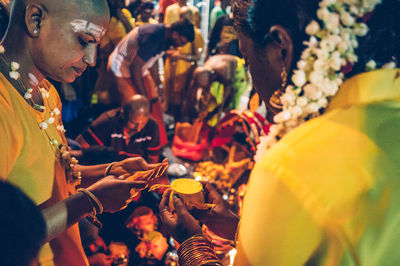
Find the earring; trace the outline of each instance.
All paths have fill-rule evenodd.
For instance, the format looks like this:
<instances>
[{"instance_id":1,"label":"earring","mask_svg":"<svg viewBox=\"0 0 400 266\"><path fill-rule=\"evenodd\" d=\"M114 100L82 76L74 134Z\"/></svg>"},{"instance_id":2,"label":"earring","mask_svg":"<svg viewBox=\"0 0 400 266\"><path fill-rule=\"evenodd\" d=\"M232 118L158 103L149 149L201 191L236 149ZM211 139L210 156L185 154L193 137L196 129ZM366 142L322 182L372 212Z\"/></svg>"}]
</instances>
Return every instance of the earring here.
<instances>
[{"instance_id":1,"label":"earring","mask_svg":"<svg viewBox=\"0 0 400 266\"><path fill-rule=\"evenodd\" d=\"M271 106L276 109L282 109L283 107L283 106L280 99L284 92L287 82L287 74L286 69L284 66L281 72L281 77L282 81L281 88L278 88L280 89L274 91L273 95L270 97L269 102L270 106Z\"/></svg>"},{"instance_id":2,"label":"earring","mask_svg":"<svg viewBox=\"0 0 400 266\"><path fill-rule=\"evenodd\" d=\"M34 29L33 32L35 35L38 34L38 30L36 29Z\"/></svg>"}]
</instances>

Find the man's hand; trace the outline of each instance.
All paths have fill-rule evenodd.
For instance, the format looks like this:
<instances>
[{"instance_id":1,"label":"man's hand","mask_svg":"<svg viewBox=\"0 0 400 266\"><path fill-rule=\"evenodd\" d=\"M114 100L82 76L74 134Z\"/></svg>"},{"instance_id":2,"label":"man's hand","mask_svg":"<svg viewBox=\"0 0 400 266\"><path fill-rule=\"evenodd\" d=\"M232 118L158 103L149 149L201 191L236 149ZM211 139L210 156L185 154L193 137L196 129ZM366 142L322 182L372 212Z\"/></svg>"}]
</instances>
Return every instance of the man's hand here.
<instances>
[{"instance_id":1,"label":"man's hand","mask_svg":"<svg viewBox=\"0 0 400 266\"><path fill-rule=\"evenodd\" d=\"M146 188L146 182L142 181L128 181L112 176L107 176L89 187L87 189L93 193L100 201L103 206L105 212L115 212L121 209L126 206L132 196L130 192L132 188L138 190Z\"/></svg>"},{"instance_id":2,"label":"man's hand","mask_svg":"<svg viewBox=\"0 0 400 266\"><path fill-rule=\"evenodd\" d=\"M178 243L181 243L193 236L199 234L203 234L199 223L187 210L182 200L174 195L173 202L176 213L172 214L169 208L169 202L171 191L173 190L169 189L164 192L159 207L160 213L159 215L162 222L168 231Z\"/></svg>"},{"instance_id":3,"label":"man's hand","mask_svg":"<svg viewBox=\"0 0 400 266\"><path fill-rule=\"evenodd\" d=\"M118 162L114 162L114 163L111 168L110 173L110 174L115 176L128 175L133 175L135 172L140 171L145 171L153 169L157 167L157 164L149 164L141 157L137 157L133 158L128 158L124 160Z\"/></svg>"}]
</instances>

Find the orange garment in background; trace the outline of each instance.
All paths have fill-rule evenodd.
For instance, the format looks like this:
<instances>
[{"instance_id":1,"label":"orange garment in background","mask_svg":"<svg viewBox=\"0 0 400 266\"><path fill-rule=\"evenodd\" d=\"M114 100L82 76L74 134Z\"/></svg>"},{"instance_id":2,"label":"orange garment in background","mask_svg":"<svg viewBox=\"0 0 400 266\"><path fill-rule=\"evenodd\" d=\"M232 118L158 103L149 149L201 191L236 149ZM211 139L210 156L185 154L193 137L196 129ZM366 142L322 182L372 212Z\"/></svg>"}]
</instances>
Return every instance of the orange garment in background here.
<instances>
[{"instance_id":1,"label":"orange garment in background","mask_svg":"<svg viewBox=\"0 0 400 266\"><path fill-rule=\"evenodd\" d=\"M177 0L160 0L159 4L159 8L158 13L161 14L165 14L167 8L171 5L177 2L175 1Z\"/></svg>"},{"instance_id":2,"label":"orange garment in background","mask_svg":"<svg viewBox=\"0 0 400 266\"><path fill-rule=\"evenodd\" d=\"M55 147L50 144L50 140L46 133L60 144L66 144L65 134L56 128L62 125L61 115L57 116L54 124L50 124L46 132L40 129L38 123L50 117L50 112L57 108L61 111L61 102L55 88L47 81L42 82L39 87L43 88L49 92L49 98L44 98L45 112L35 111L1 73L0 76L0 146L2 150L0 154L0 178L16 185L30 197L41 208L52 205L66 198L76 190L67 183L64 169L56 157ZM89 265L81 244L78 225L76 224L42 247L39 258L41 265Z\"/></svg>"},{"instance_id":3,"label":"orange garment in background","mask_svg":"<svg viewBox=\"0 0 400 266\"><path fill-rule=\"evenodd\" d=\"M158 21L153 18L150 17L148 21L149 22L143 22L141 18L141 17L140 13L135 20L135 22L134 22L136 27L141 26L147 24L158 24Z\"/></svg>"},{"instance_id":4,"label":"orange garment in background","mask_svg":"<svg viewBox=\"0 0 400 266\"><path fill-rule=\"evenodd\" d=\"M178 3L174 3L167 8L165 12L164 23L165 24L171 24L176 22L179 21L180 17L180 11L181 7ZM193 18L195 26L200 24L200 16L198 8L194 6L188 5L187 6L191 11L193 15Z\"/></svg>"}]
</instances>

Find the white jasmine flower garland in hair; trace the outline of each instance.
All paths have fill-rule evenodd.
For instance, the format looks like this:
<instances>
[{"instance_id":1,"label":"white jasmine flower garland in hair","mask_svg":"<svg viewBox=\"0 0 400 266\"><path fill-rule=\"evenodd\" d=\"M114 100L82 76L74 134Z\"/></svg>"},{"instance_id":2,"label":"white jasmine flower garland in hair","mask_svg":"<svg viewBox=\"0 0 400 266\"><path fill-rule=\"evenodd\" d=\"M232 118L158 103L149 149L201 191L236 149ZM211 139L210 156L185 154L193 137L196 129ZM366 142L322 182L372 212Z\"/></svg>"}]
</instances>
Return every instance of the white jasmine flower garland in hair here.
<instances>
[{"instance_id":1,"label":"white jasmine flower garland in hair","mask_svg":"<svg viewBox=\"0 0 400 266\"><path fill-rule=\"evenodd\" d=\"M275 125L271 126L268 136L261 136L254 160L259 161L267 150L288 132L310 119L319 116L328 105L329 101L338 91L339 87L342 83L347 69L356 63L358 59L355 50L358 46L357 37L365 36L368 31L367 25L362 22L362 18L372 11L382 0L321 0L317 14L319 22L312 20L305 30L310 37L308 41L304 43L306 47L303 51L291 78L291 82L286 88L281 100L284 109L274 117ZM375 69L375 63L372 59L366 67L368 71Z\"/></svg>"}]
</instances>

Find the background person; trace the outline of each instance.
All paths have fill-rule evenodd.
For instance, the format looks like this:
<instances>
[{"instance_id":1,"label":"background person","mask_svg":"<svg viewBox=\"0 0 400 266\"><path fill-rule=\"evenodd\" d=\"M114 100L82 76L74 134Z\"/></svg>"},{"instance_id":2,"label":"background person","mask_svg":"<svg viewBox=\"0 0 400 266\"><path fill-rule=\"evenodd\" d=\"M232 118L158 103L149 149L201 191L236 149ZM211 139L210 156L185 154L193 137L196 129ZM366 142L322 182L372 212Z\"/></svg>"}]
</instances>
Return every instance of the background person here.
<instances>
[{"instance_id":1,"label":"background person","mask_svg":"<svg viewBox=\"0 0 400 266\"><path fill-rule=\"evenodd\" d=\"M18 188L6 182L0 181L0 233L1 237L0 246L0 265L19 265L23 266L34 265L38 265L38 255L40 248L44 242L46 235L46 227L44 219L38 207Z\"/></svg>"},{"instance_id":2,"label":"background person","mask_svg":"<svg viewBox=\"0 0 400 266\"><path fill-rule=\"evenodd\" d=\"M158 70L158 66L157 61L170 46L179 47L184 45L188 42L192 42L194 38L194 30L193 24L186 20L182 20L171 25L153 24L144 25L136 28L127 35L118 45L110 56L108 63L108 68L115 78L117 85L117 89L120 94L122 103L134 95L139 94L145 95L152 102L152 114L158 123L159 127L161 144L164 145L168 142L162 114L162 109L159 100L159 94L158 90L162 85Z\"/></svg>"},{"instance_id":3,"label":"background person","mask_svg":"<svg viewBox=\"0 0 400 266\"><path fill-rule=\"evenodd\" d=\"M104 113L98 118L80 135L76 139L81 145L81 149L85 149L91 147L108 147L112 149L105 152L117 152L120 160L131 157L143 157L147 162L154 163L158 163L160 150L161 149L158 126L156 121L150 117L150 102L144 95L135 95L121 108L114 109Z\"/></svg>"},{"instance_id":4,"label":"background person","mask_svg":"<svg viewBox=\"0 0 400 266\"><path fill-rule=\"evenodd\" d=\"M135 25L136 27L141 26L147 24L157 24L158 22L153 18L154 14L154 3L152 2L144 2L140 5L139 9L140 13L139 14L135 20Z\"/></svg>"},{"instance_id":5,"label":"background person","mask_svg":"<svg viewBox=\"0 0 400 266\"><path fill-rule=\"evenodd\" d=\"M204 46L204 42L199 29L194 28L194 38L193 42L187 42L184 46L168 50L166 53L164 68L164 79L163 81L165 93L167 97L168 112L172 114L176 121L180 121L182 106L187 98L186 96L194 70L197 65L197 61L200 60ZM189 7L185 6L180 8L180 19L186 19L193 23L194 18L193 13Z\"/></svg>"},{"instance_id":6,"label":"background person","mask_svg":"<svg viewBox=\"0 0 400 266\"><path fill-rule=\"evenodd\" d=\"M194 72L192 81L188 93L189 97L186 101L183 109L186 114L192 113L194 112L189 110L196 105L198 90L202 89L198 112L211 127L215 126L219 120L222 113L232 109L237 109L239 106L240 98L247 86L247 78L243 60L237 57L230 55L216 55L211 57L205 62L203 66L198 67Z\"/></svg>"},{"instance_id":7,"label":"background person","mask_svg":"<svg viewBox=\"0 0 400 266\"><path fill-rule=\"evenodd\" d=\"M187 7L192 11L194 24L197 28L200 28L200 18L199 9L196 7L191 5L187 5L187 0L180 0L172 4L167 7L165 12L164 21L163 19L164 24L172 24L180 20L181 14L180 16L180 11L182 7Z\"/></svg>"}]
</instances>

